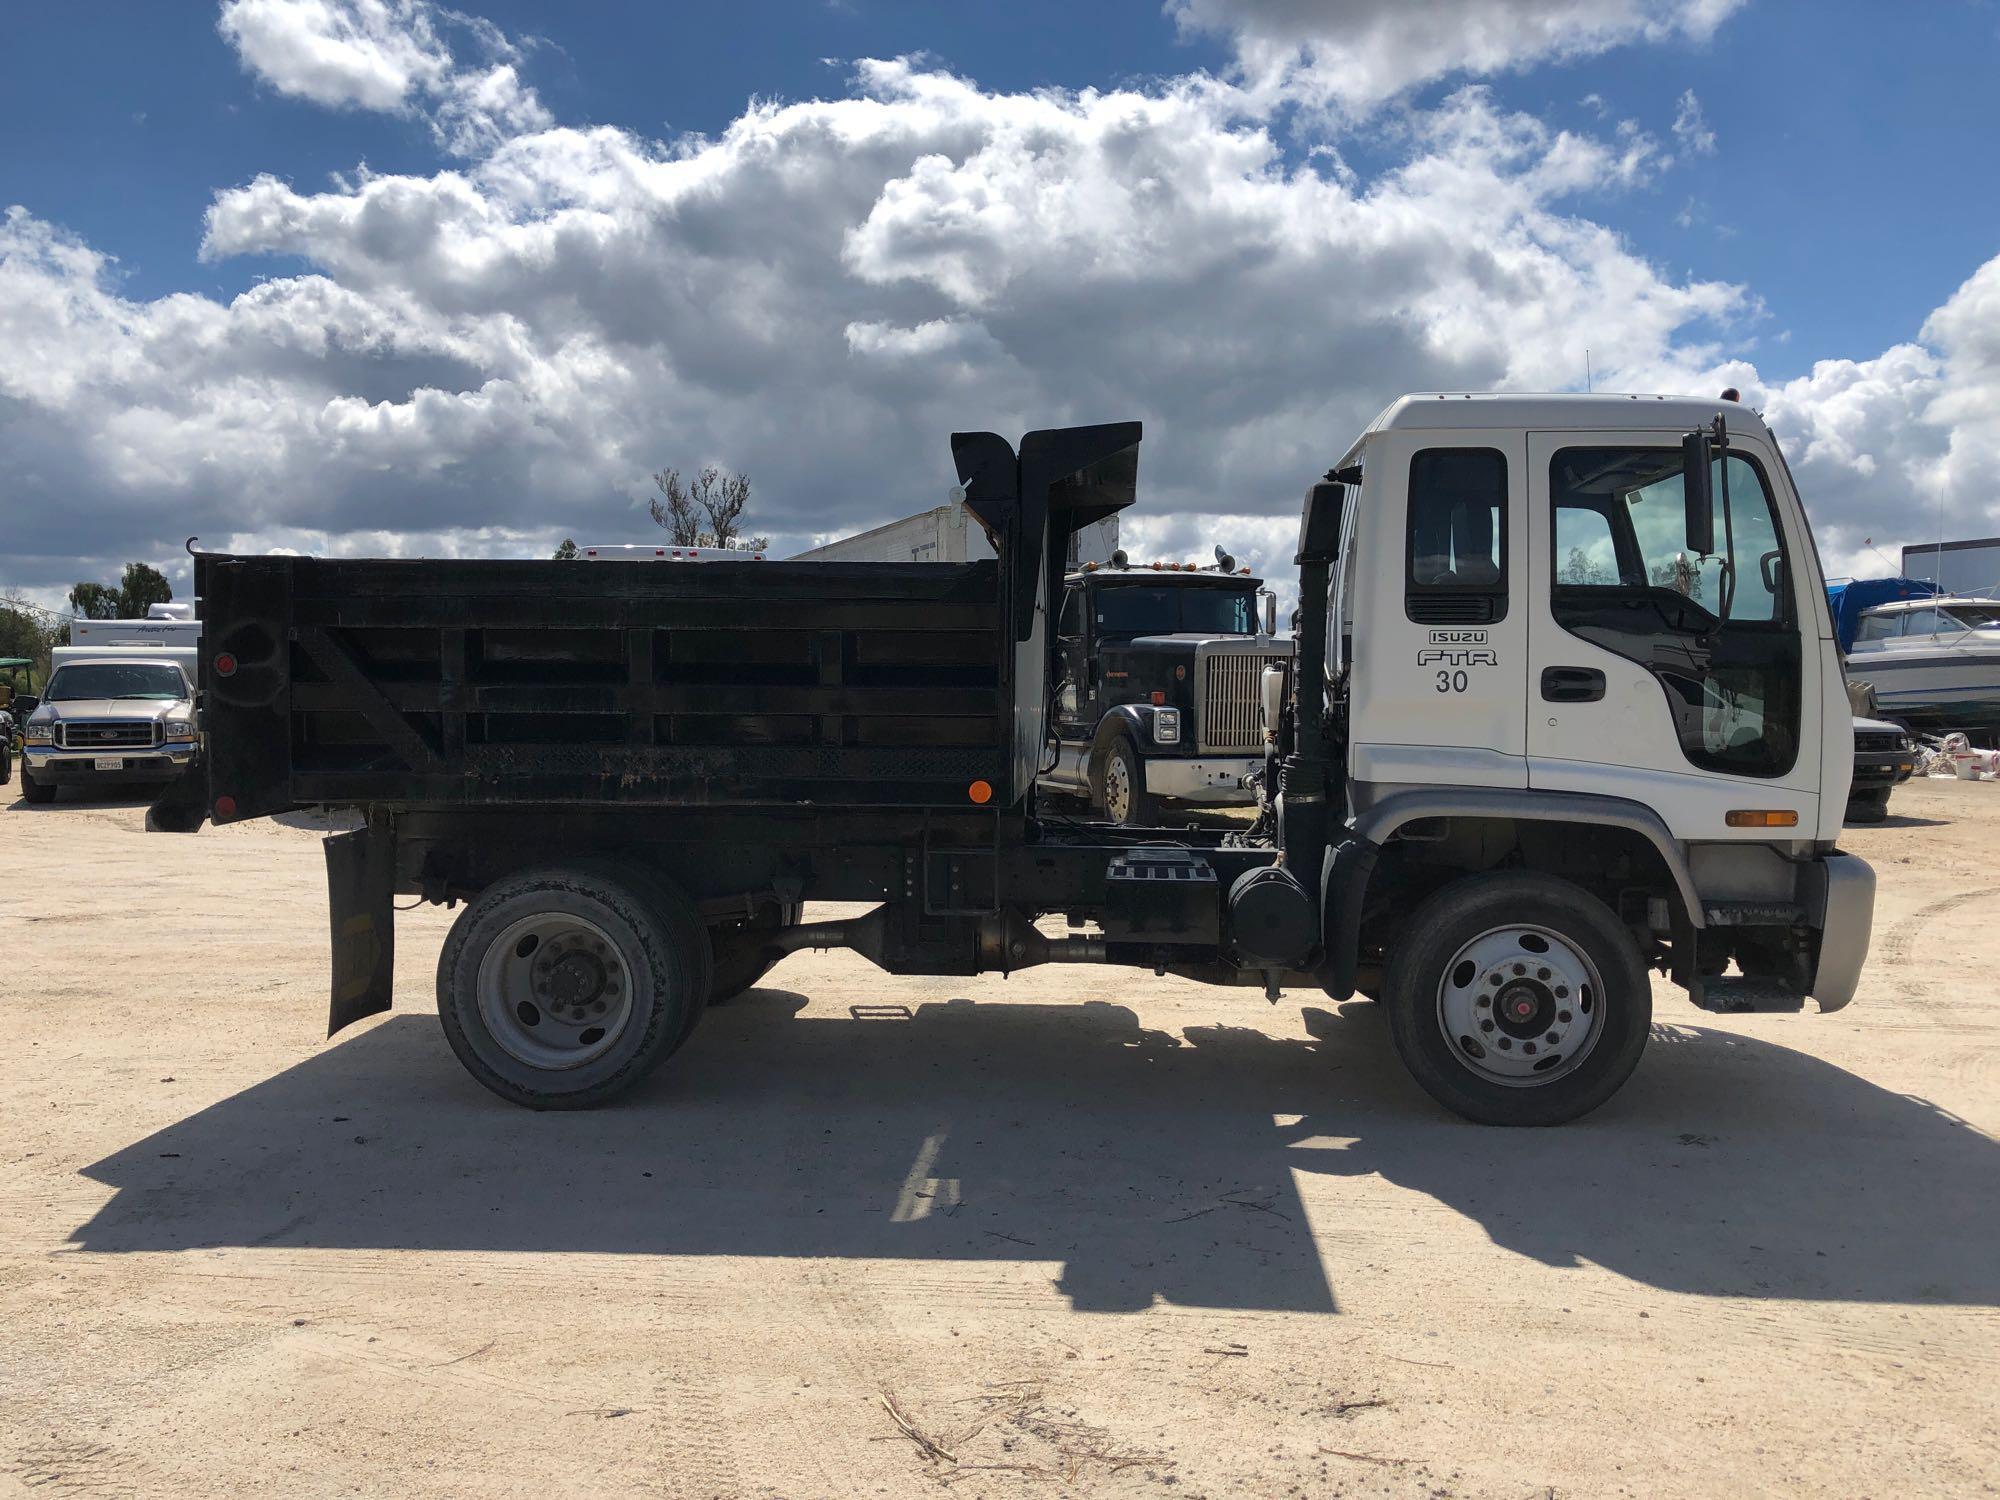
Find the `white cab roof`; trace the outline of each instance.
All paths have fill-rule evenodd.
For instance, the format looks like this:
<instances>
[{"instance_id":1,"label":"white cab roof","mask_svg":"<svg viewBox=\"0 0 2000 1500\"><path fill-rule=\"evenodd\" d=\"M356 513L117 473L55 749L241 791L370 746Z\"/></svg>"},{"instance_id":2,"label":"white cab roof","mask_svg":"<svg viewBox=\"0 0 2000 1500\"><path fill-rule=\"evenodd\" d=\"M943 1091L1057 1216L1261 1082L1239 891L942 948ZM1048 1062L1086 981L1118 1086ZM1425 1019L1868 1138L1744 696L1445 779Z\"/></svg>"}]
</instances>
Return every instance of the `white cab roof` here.
<instances>
[{"instance_id":1,"label":"white cab roof","mask_svg":"<svg viewBox=\"0 0 2000 1500\"><path fill-rule=\"evenodd\" d=\"M1754 409L1739 402L1678 396L1614 394L1507 394L1434 392L1406 394L1389 406L1368 428L1368 433L1394 429L1480 428L1522 430L1635 429L1691 430L1722 413L1730 430L1768 436L1763 419Z\"/></svg>"}]
</instances>

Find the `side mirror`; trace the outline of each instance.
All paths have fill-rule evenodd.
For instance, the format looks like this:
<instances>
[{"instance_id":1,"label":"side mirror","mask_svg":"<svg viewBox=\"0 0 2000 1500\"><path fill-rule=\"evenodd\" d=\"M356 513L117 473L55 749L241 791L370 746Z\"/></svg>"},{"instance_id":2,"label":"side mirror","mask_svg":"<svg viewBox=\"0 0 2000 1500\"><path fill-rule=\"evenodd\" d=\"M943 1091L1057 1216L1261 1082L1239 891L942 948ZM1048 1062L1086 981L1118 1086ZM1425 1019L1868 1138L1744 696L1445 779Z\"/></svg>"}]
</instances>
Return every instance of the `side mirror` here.
<instances>
[{"instance_id":1,"label":"side mirror","mask_svg":"<svg viewBox=\"0 0 2000 1500\"><path fill-rule=\"evenodd\" d=\"M1277 599L1274 591L1261 588L1258 592L1262 607L1262 634L1268 637L1276 635L1276 613Z\"/></svg>"},{"instance_id":2,"label":"side mirror","mask_svg":"<svg viewBox=\"0 0 2000 1500\"><path fill-rule=\"evenodd\" d=\"M1701 429L1685 434L1682 442L1685 509L1685 547L1696 558L1713 555L1714 551L1714 502L1712 480L1713 450L1710 435Z\"/></svg>"},{"instance_id":3,"label":"side mirror","mask_svg":"<svg viewBox=\"0 0 2000 1500\"><path fill-rule=\"evenodd\" d=\"M1285 697L1287 670L1284 666L1275 664L1264 667L1259 682L1261 727L1267 736L1275 735L1281 722Z\"/></svg>"},{"instance_id":4,"label":"side mirror","mask_svg":"<svg viewBox=\"0 0 2000 1500\"><path fill-rule=\"evenodd\" d=\"M38 708L41 702L41 696L33 694L15 694L8 706L8 711L14 714L16 718L22 722Z\"/></svg>"}]
</instances>

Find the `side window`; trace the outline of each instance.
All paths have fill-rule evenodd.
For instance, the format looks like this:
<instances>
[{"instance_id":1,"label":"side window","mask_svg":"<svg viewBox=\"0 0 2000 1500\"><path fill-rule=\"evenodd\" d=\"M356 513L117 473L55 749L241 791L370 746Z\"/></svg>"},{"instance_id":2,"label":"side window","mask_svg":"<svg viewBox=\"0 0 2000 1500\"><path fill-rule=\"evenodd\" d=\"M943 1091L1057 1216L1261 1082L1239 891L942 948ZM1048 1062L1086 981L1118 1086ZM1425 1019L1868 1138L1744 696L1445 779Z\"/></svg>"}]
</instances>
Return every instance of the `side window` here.
<instances>
[{"instance_id":1,"label":"side window","mask_svg":"<svg viewBox=\"0 0 2000 1500\"><path fill-rule=\"evenodd\" d=\"M1573 506L1558 506L1555 511L1555 540L1556 578L1559 583L1572 586L1609 585L1619 580L1619 567L1611 522L1602 510Z\"/></svg>"},{"instance_id":2,"label":"side window","mask_svg":"<svg viewBox=\"0 0 2000 1500\"><path fill-rule=\"evenodd\" d=\"M1505 456L1495 449L1436 449L1421 450L1411 460L1407 505L1408 539L1405 615L1413 621L1435 623L1491 623L1503 618L1506 611L1506 543L1507 473Z\"/></svg>"},{"instance_id":3,"label":"side window","mask_svg":"<svg viewBox=\"0 0 2000 1500\"><path fill-rule=\"evenodd\" d=\"M1686 551L1683 471L1678 447L1577 447L1556 451L1549 468L1552 512L1551 613L1563 629L1646 668L1663 688L1685 758L1706 769L1762 778L1783 775L1796 761L1800 728L1800 643L1793 617L1790 571L1768 486L1759 467L1739 452L1717 461L1716 555L1692 556ZM1725 462L1729 502L1720 500Z\"/></svg>"},{"instance_id":4,"label":"side window","mask_svg":"<svg viewBox=\"0 0 2000 1500\"><path fill-rule=\"evenodd\" d=\"M1858 641L1881 641L1895 638L1901 634L1901 618L1896 615L1869 615L1863 617L1857 636Z\"/></svg>"},{"instance_id":5,"label":"side window","mask_svg":"<svg viewBox=\"0 0 2000 1500\"><path fill-rule=\"evenodd\" d=\"M1931 608L1924 608L1904 612L1902 618L1903 634L1910 636L1932 636L1938 634L1942 628L1938 610Z\"/></svg>"},{"instance_id":6,"label":"side window","mask_svg":"<svg viewBox=\"0 0 2000 1500\"><path fill-rule=\"evenodd\" d=\"M1058 634L1067 637L1079 636L1084 632L1083 605L1084 588L1072 585L1066 592L1058 621Z\"/></svg>"}]
</instances>

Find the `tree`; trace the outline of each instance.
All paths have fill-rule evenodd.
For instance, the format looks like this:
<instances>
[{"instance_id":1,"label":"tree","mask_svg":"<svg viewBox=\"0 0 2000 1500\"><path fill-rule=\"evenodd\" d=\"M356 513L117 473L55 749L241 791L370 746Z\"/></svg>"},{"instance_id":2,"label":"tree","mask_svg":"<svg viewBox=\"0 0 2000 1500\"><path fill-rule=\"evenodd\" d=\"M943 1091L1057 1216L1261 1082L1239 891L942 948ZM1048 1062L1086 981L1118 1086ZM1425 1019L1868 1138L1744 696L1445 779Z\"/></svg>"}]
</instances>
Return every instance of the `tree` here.
<instances>
[{"instance_id":1,"label":"tree","mask_svg":"<svg viewBox=\"0 0 2000 1500\"><path fill-rule=\"evenodd\" d=\"M170 602L173 596L171 587L160 571L144 562L132 562L125 565L120 590L121 619L145 619L148 608L153 604Z\"/></svg>"},{"instance_id":2,"label":"tree","mask_svg":"<svg viewBox=\"0 0 2000 1500\"><path fill-rule=\"evenodd\" d=\"M1650 571L1650 580L1654 586L1674 590L1695 601L1702 601L1704 588L1698 564L1684 554L1677 554L1673 557L1653 566Z\"/></svg>"},{"instance_id":3,"label":"tree","mask_svg":"<svg viewBox=\"0 0 2000 1500\"><path fill-rule=\"evenodd\" d=\"M706 547L763 552L768 546L768 538L742 536L742 516L748 502L751 485L747 475L733 474L708 465L699 472L692 484L684 483L678 470L666 468L653 476L663 498L650 502L649 509L654 521L668 531L673 544L684 547Z\"/></svg>"},{"instance_id":4,"label":"tree","mask_svg":"<svg viewBox=\"0 0 2000 1500\"><path fill-rule=\"evenodd\" d=\"M552 556L552 560L575 560L578 555L578 549L576 544L571 538L564 538Z\"/></svg>"},{"instance_id":5,"label":"tree","mask_svg":"<svg viewBox=\"0 0 2000 1500\"><path fill-rule=\"evenodd\" d=\"M1610 580L1604 568L1590 557L1582 547L1571 547L1563 569L1561 581L1568 585L1601 586L1608 584Z\"/></svg>"},{"instance_id":6,"label":"tree","mask_svg":"<svg viewBox=\"0 0 2000 1500\"><path fill-rule=\"evenodd\" d=\"M120 617L121 598L119 590L110 586L93 582L77 582L69 592L68 602L73 613L85 619L98 620L116 619Z\"/></svg>"},{"instance_id":7,"label":"tree","mask_svg":"<svg viewBox=\"0 0 2000 1500\"><path fill-rule=\"evenodd\" d=\"M70 644L69 624L65 617L22 600L8 599L0 602L0 657L24 657L32 659L31 680L38 685L48 676L51 648Z\"/></svg>"}]
</instances>

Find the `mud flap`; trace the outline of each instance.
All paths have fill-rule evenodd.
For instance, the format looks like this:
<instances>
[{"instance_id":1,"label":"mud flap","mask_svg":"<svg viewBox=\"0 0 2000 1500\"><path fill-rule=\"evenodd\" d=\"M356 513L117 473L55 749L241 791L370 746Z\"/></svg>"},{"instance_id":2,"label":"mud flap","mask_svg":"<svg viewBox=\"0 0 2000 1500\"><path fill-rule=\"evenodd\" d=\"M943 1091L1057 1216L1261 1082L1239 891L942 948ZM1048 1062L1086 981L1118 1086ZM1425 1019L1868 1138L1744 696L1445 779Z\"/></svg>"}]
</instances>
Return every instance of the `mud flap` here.
<instances>
[{"instance_id":1,"label":"mud flap","mask_svg":"<svg viewBox=\"0 0 2000 1500\"><path fill-rule=\"evenodd\" d=\"M327 871L331 942L331 995L328 1028L329 1037L362 1018L389 1010L392 1004L394 952L393 902L394 835L389 829L371 827L323 839Z\"/></svg>"}]
</instances>

